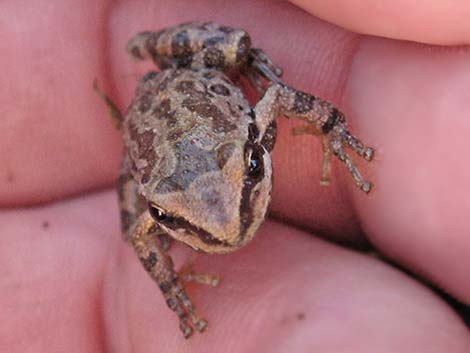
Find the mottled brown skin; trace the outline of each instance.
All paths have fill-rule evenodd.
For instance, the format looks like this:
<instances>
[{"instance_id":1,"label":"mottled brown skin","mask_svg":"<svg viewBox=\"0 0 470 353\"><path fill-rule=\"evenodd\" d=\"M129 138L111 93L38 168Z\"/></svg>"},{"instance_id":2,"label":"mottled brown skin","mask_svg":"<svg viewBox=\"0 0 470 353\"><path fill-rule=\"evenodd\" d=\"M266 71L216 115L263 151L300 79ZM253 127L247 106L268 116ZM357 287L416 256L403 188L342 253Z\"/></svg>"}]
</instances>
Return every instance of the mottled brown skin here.
<instances>
[{"instance_id":1,"label":"mottled brown skin","mask_svg":"<svg viewBox=\"0 0 470 353\"><path fill-rule=\"evenodd\" d=\"M308 125L295 129L295 133L306 133L322 136L324 155L321 181L324 185L329 183L330 156L335 155L347 166L357 186L367 194L372 184L364 180L345 148L349 148L370 162L374 151L348 132L344 115L333 104L285 85L280 78L282 71L274 65L262 50L251 47L251 39L245 31L209 23L192 22L154 32L141 32L129 41L127 49L131 56L138 59L151 59L162 71L145 74L138 87L135 97L124 118L105 94L99 91L109 106L113 120L122 131L125 144L125 150L119 182L119 195L123 236L134 248L145 269L159 286L169 306L179 317L181 329L185 337L189 337L195 328L199 331L205 330L208 322L199 318L192 303L184 289L183 282L191 280L215 286L219 281L213 276L193 274L190 268L178 273L166 251L174 238L196 249L209 253L224 253L236 250L251 241L265 217L271 197L272 173L270 153L274 146L276 134L276 118L281 115L303 119ZM263 96L253 110L241 91L229 78L238 74L245 75Z\"/></svg>"}]
</instances>

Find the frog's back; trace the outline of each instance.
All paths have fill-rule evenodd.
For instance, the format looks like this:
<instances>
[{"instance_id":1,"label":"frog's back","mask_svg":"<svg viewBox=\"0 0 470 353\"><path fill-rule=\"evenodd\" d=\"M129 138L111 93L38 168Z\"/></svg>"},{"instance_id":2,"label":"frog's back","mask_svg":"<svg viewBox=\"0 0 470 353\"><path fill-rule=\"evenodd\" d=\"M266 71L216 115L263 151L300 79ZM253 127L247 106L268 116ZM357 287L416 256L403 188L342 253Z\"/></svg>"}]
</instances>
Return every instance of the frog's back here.
<instances>
[{"instance_id":1,"label":"frog's back","mask_svg":"<svg viewBox=\"0 0 470 353\"><path fill-rule=\"evenodd\" d=\"M193 181L203 174L222 169L234 150L244 148L236 144L247 140L248 126L252 119L252 110L240 90L220 71L208 69L196 71L181 69L169 69L160 73L152 72L145 76L139 86L136 96L127 113L124 125L124 140L130 155L132 173L142 187L141 193L146 194L146 186L154 192L163 193L182 191Z\"/></svg>"}]
</instances>

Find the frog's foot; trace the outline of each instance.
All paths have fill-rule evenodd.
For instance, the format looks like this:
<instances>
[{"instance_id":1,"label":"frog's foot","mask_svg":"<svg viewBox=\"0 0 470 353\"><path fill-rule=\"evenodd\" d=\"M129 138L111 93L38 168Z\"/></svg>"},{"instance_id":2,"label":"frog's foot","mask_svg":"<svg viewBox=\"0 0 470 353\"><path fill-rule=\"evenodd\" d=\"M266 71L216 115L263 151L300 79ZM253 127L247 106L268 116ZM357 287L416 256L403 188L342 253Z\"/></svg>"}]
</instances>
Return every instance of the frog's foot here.
<instances>
[{"instance_id":1,"label":"frog's foot","mask_svg":"<svg viewBox=\"0 0 470 353\"><path fill-rule=\"evenodd\" d=\"M199 317L192 302L186 292L182 284L183 279L182 279L177 276L170 282L159 283L160 288L163 293L169 308L175 312L179 319L180 323L180 328L185 338L189 338L193 332L193 326L197 331L202 332L207 328L208 324L206 320ZM188 323L191 319L192 326Z\"/></svg>"},{"instance_id":2,"label":"frog's foot","mask_svg":"<svg viewBox=\"0 0 470 353\"><path fill-rule=\"evenodd\" d=\"M363 178L356 165L345 149L345 146L353 150L361 157L367 161L372 161L374 154L374 149L366 146L358 139L355 136L351 135L347 129L339 127L339 128L333 130L324 137L324 155L328 157L333 154L342 162L346 165L357 186L366 193L370 192L372 188L372 183Z\"/></svg>"},{"instance_id":3,"label":"frog's foot","mask_svg":"<svg viewBox=\"0 0 470 353\"><path fill-rule=\"evenodd\" d=\"M169 281L163 281L158 283L163 294L170 309L176 313L180 322L180 328L185 338L189 338L193 332L193 327L200 332L204 332L208 325L207 321L198 315L192 302L185 290L183 283L188 282L195 282L216 287L220 282L220 278L216 276L203 274L196 274L193 270L193 255L188 260L177 273L174 273L173 279ZM192 325L190 325L189 320L190 320Z\"/></svg>"},{"instance_id":4,"label":"frog's foot","mask_svg":"<svg viewBox=\"0 0 470 353\"><path fill-rule=\"evenodd\" d=\"M323 139L323 160L321 185L329 185L330 163L331 154L335 156L346 165L357 186L366 193L370 192L372 184L364 180L354 162L346 152L346 148L352 149L361 157L368 161L372 160L374 153L373 149L364 145L361 141L349 132L344 114L332 104L318 97L297 90L284 84L273 82L266 91L263 97L255 106L255 114L257 125L261 134L261 141L269 126L280 114L290 118L296 118L308 122L306 126L296 127L293 131L294 135L307 134L316 135Z\"/></svg>"},{"instance_id":5,"label":"frog's foot","mask_svg":"<svg viewBox=\"0 0 470 353\"><path fill-rule=\"evenodd\" d=\"M194 282L205 285L216 287L219 285L221 280L219 276L215 275L195 273L193 270L193 262L188 262L180 269L179 274L180 278L185 282Z\"/></svg>"},{"instance_id":6,"label":"frog's foot","mask_svg":"<svg viewBox=\"0 0 470 353\"><path fill-rule=\"evenodd\" d=\"M330 186L331 159L332 153L342 162L346 165L356 184L361 190L367 193L372 189L372 184L363 178L354 162L344 149L344 147L348 147L355 151L361 157L368 161L372 160L375 152L372 148L364 146L364 144L349 132L345 127L334 130L324 136L316 126L308 124L292 128L292 133L296 136L307 134L318 136L322 136L323 154L322 168L320 182L322 186Z\"/></svg>"},{"instance_id":7,"label":"frog's foot","mask_svg":"<svg viewBox=\"0 0 470 353\"><path fill-rule=\"evenodd\" d=\"M207 320L200 318L195 309L195 308L187 294L182 283L185 282L195 282L216 287L220 282L219 277L211 275L194 273L192 266L192 262L187 262L178 272L177 278L174 282L173 291L164 292L168 289L161 285L160 288L166 297L168 306L176 313L180 320L180 328L185 338L189 338L193 332L193 328L188 324L188 316L191 321L192 325L198 332L204 332L208 325ZM167 298L167 293L169 294Z\"/></svg>"}]
</instances>

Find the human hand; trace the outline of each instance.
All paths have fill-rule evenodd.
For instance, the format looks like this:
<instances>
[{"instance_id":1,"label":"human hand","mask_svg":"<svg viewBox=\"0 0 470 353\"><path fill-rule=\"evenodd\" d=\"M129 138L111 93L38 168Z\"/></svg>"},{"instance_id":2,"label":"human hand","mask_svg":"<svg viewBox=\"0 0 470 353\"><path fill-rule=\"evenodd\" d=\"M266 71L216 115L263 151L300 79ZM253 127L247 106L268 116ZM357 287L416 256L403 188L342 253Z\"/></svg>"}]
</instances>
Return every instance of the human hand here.
<instances>
[{"instance_id":1,"label":"human hand","mask_svg":"<svg viewBox=\"0 0 470 353\"><path fill-rule=\"evenodd\" d=\"M466 352L470 339L468 330L448 305L419 282L376 259L312 237L309 232L360 247L369 239L380 251L411 272L425 278L463 302L470 303L468 223L465 218L470 209L466 196L470 170L465 164L470 117L470 60L463 48L439 48L356 35L319 20L287 3L255 2L208 3L195 1L143 4L82 1L71 6L37 2L22 9L20 2L3 2L0 12L5 20L1 62L5 69L0 94L2 104L1 133L0 200L3 206L18 206L0 213L0 265L2 269L0 303L0 349L10 352L190 351L279 352L292 351L395 352ZM357 191L342 165L334 162L331 188L320 188L321 145L313 136L293 137L289 131L297 123L281 119L274 157L275 180L272 213L285 223L268 221L252 244L236 253L223 256L202 256L196 267L203 272L214 272L224 277L220 288L188 287L200 312L209 320L209 330L184 342L177 326L177 321L134 255L120 240L116 202L113 191L92 194L88 191L110 186L116 178L121 152L120 137L106 118L106 109L90 86L96 76L123 107L130 102L137 80L152 64L131 62L122 50L127 39L140 29L156 29L193 19L206 19L247 29L256 45L264 48L284 70L286 83L334 102L346 112L354 133L379 150L375 162L361 165L377 186L368 197ZM468 43L470 39L450 33L437 43ZM28 209L24 206L81 194L79 198ZM424 38L408 29L408 39L435 40L431 27ZM333 19L311 1L311 11ZM187 252L175 248L177 261L181 262ZM361 24L377 20L377 16L363 16ZM436 26L442 36L447 27ZM292 228L300 225L307 233Z\"/></svg>"}]
</instances>

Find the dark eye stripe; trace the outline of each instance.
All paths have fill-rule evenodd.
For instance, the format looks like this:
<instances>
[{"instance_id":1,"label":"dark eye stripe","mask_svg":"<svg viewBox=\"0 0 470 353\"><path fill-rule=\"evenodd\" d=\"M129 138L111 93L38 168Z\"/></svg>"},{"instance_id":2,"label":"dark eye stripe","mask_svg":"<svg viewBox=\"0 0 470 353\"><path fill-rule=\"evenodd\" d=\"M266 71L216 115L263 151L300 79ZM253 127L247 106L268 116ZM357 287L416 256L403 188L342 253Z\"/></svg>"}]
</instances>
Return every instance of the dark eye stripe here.
<instances>
[{"instance_id":1,"label":"dark eye stripe","mask_svg":"<svg viewBox=\"0 0 470 353\"><path fill-rule=\"evenodd\" d=\"M258 128L255 123L250 123L248 126L248 137L249 141L254 141L258 138L259 134L259 132Z\"/></svg>"},{"instance_id":2,"label":"dark eye stripe","mask_svg":"<svg viewBox=\"0 0 470 353\"><path fill-rule=\"evenodd\" d=\"M260 166L261 168L259 172L254 176L250 176L249 171L250 165L250 161L249 159L251 154L254 150L258 154L261 161L263 160L265 151L261 146L254 144L249 140L245 145L244 149L245 151L245 158L247 161L247 171L245 176L244 183L241 193L240 210L239 208L240 220L240 229L239 242L242 243L248 229L253 221L253 211L250 206L251 195L253 190L258 183L263 179L264 175L264 164Z\"/></svg>"}]
</instances>

